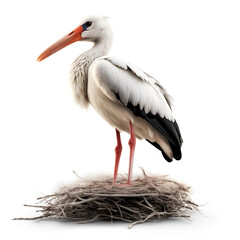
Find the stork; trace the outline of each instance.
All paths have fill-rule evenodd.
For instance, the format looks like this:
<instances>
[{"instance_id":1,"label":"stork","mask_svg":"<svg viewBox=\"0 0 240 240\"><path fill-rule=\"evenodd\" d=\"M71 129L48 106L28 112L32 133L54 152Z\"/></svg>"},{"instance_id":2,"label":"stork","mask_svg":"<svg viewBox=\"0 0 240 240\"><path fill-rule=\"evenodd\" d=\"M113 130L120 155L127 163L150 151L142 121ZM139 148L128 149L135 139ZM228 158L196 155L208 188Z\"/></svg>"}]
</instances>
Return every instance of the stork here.
<instances>
[{"instance_id":1,"label":"stork","mask_svg":"<svg viewBox=\"0 0 240 240\"><path fill-rule=\"evenodd\" d=\"M131 64L114 57L106 56L112 44L112 32L106 17L93 16L84 20L81 25L49 47L37 58L37 61L41 61L63 48L77 41L89 41L94 43L93 47L79 56L71 65L70 79L74 95L77 102L82 108L88 108L89 104L116 130L117 145L115 149L115 163L113 179L113 185L117 185L117 179L119 163L122 150L120 132L123 131L130 134L129 144L130 148L130 152L128 178L124 186L132 186L132 174L134 154L136 142L136 138L146 140L155 147L161 151L164 158L170 163L173 159L181 160L181 153L182 137L177 123L172 113L172 106L171 97L159 82L150 75Z\"/></svg>"}]
</instances>

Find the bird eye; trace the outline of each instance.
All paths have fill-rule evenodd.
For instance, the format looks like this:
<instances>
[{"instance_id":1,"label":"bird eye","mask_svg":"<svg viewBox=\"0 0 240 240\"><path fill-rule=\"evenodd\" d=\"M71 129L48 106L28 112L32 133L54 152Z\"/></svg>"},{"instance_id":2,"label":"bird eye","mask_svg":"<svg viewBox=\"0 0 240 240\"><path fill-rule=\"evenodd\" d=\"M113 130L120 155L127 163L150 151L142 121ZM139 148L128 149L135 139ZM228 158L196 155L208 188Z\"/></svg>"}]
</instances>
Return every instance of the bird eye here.
<instances>
[{"instance_id":1,"label":"bird eye","mask_svg":"<svg viewBox=\"0 0 240 240\"><path fill-rule=\"evenodd\" d=\"M92 24L92 22L88 21L85 23L86 27L90 27Z\"/></svg>"},{"instance_id":2,"label":"bird eye","mask_svg":"<svg viewBox=\"0 0 240 240\"><path fill-rule=\"evenodd\" d=\"M88 21L82 25L84 31L89 27L93 24L92 23L91 21Z\"/></svg>"}]
</instances>

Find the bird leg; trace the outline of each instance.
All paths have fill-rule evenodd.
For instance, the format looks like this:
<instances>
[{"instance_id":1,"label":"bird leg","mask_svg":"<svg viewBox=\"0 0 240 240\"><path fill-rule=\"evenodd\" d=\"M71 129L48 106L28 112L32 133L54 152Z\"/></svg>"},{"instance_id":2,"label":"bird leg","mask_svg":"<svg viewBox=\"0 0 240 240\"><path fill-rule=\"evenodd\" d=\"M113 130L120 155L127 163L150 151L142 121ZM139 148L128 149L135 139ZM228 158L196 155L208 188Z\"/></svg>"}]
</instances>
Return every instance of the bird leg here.
<instances>
[{"instance_id":1,"label":"bird leg","mask_svg":"<svg viewBox=\"0 0 240 240\"><path fill-rule=\"evenodd\" d=\"M131 121L130 122L130 138L128 143L130 147L130 153L129 166L128 179L126 184L130 185L131 187L132 185L132 176L133 162L135 149L136 143L136 137L135 137L133 125Z\"/></svg>"},{"instance_id":2,"label":"bird leg","mask_svg":"<svg viewBox=\"0 0 240 240\"><path fill-rule=\"evenodd\" d=\"M118 171L119 163L122 150L122 147L120 135L119 131L116 128L117 144L115 151L116 155L115 162L114 174L113 183L110 187L109 185L110 188L114 186L125 187L133 186L132 185L132 172L134 155L136 143L136 138L135 136L132 122L130 120L130 138L128 143L130 147L130 155L129 164L128 179L126 183L124 184L118 184L116 183Z\"/></svg>"},{"instance_id":3,"label":"bird leg","mask_svg":"<svg viewBox=\"0 0 240 240\"><path fill-rule=\"evenodd\" d=\"M118 172L119 163L121 155L122 150L122 146L121 141L120 133L116 128L115 131L116 129L117 145L115 149L115 166L114 170L113 185L116 185L116 183Z\"/></svg>"}]
</instances>

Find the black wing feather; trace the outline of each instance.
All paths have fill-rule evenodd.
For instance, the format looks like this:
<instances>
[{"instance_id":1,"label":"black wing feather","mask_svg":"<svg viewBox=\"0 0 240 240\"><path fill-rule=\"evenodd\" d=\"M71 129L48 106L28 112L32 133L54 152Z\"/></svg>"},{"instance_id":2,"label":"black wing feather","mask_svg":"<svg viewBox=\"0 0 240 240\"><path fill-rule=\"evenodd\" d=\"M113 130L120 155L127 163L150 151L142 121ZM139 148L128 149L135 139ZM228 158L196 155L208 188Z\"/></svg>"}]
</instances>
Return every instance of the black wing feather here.
<instances>
[{"instance_id":1,"label":"black wing feather","mask_svg":"<svg viewBox=\"0 0 240 240\"><path fill-rule=\"evenodd\" d=\"M146 141L147 141L162 152L162 154L165 160L169 162L172 162L172 159L168 157L164 151L163 150L158 143L154 142L152 142L146 139Z\"/></svg>"},{"instance_id":2,"label":"black wing feather","mask_svg":"<svg viewBox=\"0 0 240 240\"><path fill-rule=\"evenodd\" d=\"M182 138L178 125L176 121L173 122L165 118L166 117L162 118L159 114L152 114L151 112L147 113L142 109L141 110L139 105L134 106L131 102L128 102L127 107L132 111L134 115L140 117L144 119L148 122L164 136L166 137L169 142L171 148L173 152L173 156L176 160L180 160L182 156L181 152ZM158 143L147 140L150 143L154 146L161 151L164 157L168 162L172 161L164 152ZM121 101L119 95L120 94L115 93L116 96L119 101Z\"/></svg>"},{"instance_id":3,"label":"black wing feather","mask_svg":"<svg viewBox=\"0 0 240 240\"><path fill-rule=\"evenodd\" d=\"M128 108L133 112L135 116L138 116L144 119L148 122L164 136L166 137L169 142L171 148L173 152L173 156L176 160L180 160L182 155L181 152L182 139L178 125L176 121L173 122L165 118L161 118L159 114L155 114L155 115L150 112L146 114L144 110L141 110L139 105L134 106L130 101L127 105ZM157 143L153 143L149 141L147 142L149 142L157 148L163 152L161 148ZM164 157L169 162L169 158L165 156L167 154L163 154Z\"/></svg>"}]
</instances>

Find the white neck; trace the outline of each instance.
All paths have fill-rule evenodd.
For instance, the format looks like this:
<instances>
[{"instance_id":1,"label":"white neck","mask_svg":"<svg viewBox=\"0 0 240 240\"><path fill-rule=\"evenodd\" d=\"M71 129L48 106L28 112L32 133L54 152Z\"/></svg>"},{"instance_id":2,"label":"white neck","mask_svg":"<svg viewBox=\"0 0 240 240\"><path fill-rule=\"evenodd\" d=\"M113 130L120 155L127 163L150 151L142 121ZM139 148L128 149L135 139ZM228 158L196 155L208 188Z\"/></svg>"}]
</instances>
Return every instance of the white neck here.
<instances>
[{"instance_id":1,"label":"white neck","mask_svg":"<svg viewBox=\"0 0 240 240\"><path fill-rule=\"evenodd\" d=\"M107 39L100 40L95 42L93 47L76 58L76 59L72 64L70 72L70 79L75 99L80 106L84 108L87 108L89 104L87 90L88 70L93 61L100 57L105 56L108 52L109 51L111 46L112 40L110 37L107 41Z\"/></svg>"}]
</instances>

